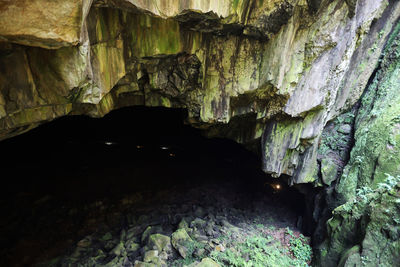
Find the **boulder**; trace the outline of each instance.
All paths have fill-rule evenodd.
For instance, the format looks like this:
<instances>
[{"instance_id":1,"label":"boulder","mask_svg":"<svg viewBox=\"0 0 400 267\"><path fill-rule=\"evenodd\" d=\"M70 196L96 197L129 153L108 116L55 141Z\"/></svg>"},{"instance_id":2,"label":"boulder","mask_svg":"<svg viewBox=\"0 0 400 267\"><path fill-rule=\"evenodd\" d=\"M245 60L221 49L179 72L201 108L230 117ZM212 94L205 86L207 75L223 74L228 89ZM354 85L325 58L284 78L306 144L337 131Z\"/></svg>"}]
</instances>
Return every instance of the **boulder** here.
<instances>
[{"instance_id":1,"label":"boulder","mask_svg":"<svg viewBox=\"0 0 400 267\"><path fill-rule=\"evenodd\" d=\"M167 236L160 234L154 234L150 235L148 240L147 247L151 249L156 249L159 253L163 252L167 252L168 253L171 249L171 238Z\"/></svg>"},{"instance_id":2,"label":"boulder","mask_svg":"<svg viewBox=\"0 0 400 267\"><path fill-rule=\"evenodd\" d=\"M179 229L172 234L172 240L171 242L173 246L179 253L183 258L186 258L188 255L189 250L188 248L193 242L193 241L189 235L187 233L185 229L181 228L182 229Z\"/></svg>"}]
</instances>

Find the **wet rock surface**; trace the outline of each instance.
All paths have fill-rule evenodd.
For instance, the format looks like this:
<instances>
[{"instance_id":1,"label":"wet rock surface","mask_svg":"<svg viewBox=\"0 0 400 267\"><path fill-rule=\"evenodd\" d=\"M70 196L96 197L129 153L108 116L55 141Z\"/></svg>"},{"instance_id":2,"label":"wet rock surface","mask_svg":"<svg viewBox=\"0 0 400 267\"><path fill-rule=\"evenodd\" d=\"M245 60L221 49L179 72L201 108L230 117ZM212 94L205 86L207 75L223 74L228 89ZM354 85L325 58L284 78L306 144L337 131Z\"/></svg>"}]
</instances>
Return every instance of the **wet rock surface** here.
<instances>
[{"instance_id":1,"label":"wet rock surface","mask_svg":"<svg viewBox=\"0 0 400 267\"><path fill-rule=\"evenodd\" d=\"M326 227L326 238L321 241L321 228L313 235L317 237L315 240L316 264L326 266L398 266L400 249L398 235L400 230L399 207L400 198L399 189L400 176L399 167L399 119L400 114L398 92L400 83L399 78L400 25L398 23L387 44L378 68L371 80L368 87L355 110L339 117L340 121L335 121L337 131L333 131L325 137L331 142L322 141L321 149L326 151L325 158L339 158L348 159L337 165L337 171L329 175L329 171L325 171L325 176L334 179L332 186L327 187L323 196L325 203L325 211L321 212L320 224ZM345 140L350 124L354 126L351 132L354 140L351 146L351 153L346 157L339 156L346 151ZM321 160L321 173L324 178L324 165ZM332 153L332 147L336 147L336 153ZM327 224L323 225L326 220Z\"/></svg>"},{"instance_id":2,"label":"wet rock surface","mask_svg":"<svg viewBox=\"0 0 400 267\"><path fill-rule=\"evenodd\" d=\"M262 138L263 171L274 176L289 175L293 184L310 183L315 181L314 171L317 164L317 146L324 126L358 100L377 64L384 45L400 13L400 5L397 1L373 0L356 1L328 0L309 1L289 0L252 1L247 0L201 1L172 1L76 0L60 1L37 0L28 2L6 1L0 5L0 79L0 139L5 139L30 130L41 124L66 115L85 114L98 118L120 107L143 105L150 107L184 108L188 110L188 123L196 127L209 130L208 135L229 138L246 145Z\"/></svg>"},{"instance_id":3,"label":"wet rock surface","mask_svg":"<svg viewBox=\"0 0 400 267\"><path fill-rule=\"evenodd\" d=\"M298 217L296 224L314 232L314 243L318 245L318 263L325 266L370 265L398 265L398 187L395 183L399 176L398 47L400 1L374 0L169 1L79 0L60 1L34 0L30 1L3 1L0 5L0 140L16 136L61 116L83 114L98 118L119 107L136 106L182 108L187 110L186 122L205 131L208 136L229 138L261 152L262 170L274 177L282 177L302 190L307 199L306 218ZM80 143L52 144L54 149L43 148L42 142L6 152L8 160L1 163L4 191L0 204L6 215L0 226L4 265L40 262L62 255L51 264L60 264L164 266L172 263L205 266L223 264L242 266L257 265L257 260L270 261L271 265L293 265L290 257L278 263L274 254L268 233L254 232L262 238L234 239L236 246L216 240L214 226L207 223L221 215L225 219L215 223L221 230L246 233L246 228L228 215L239 216L234 209L251 211L258 200L267 208L275 198L276 184L268 183L269 201L240 195L250 206L242 207L233 199L224 200L224 193L208 187L207 180L223 177L247 177L249 170L240 172L236 165L246 166L245 161L226 153L217 158L231 165L228 172L219 173L221 165L202 161L199 156L163 142L141 143L111 138L103 139L79 129L78 134L88 139ZM189 188L216 194L214 201L225 204L227 210L221 213L221 205L186 200L186 181L204 181ZM187 164L189 158L204 165L192 169L180 168L184 173L169 173L176 162ZM291 250L292 257L308 262L298 250ZM168 193L190 202L191 210ZM160 163L160 169L146 163L145 158ZM324 189L318 191L302 185L312 183ZM170 182L177 178L182 187L177 188ZM106 149L119 156L102 156ZM384 253L375 244L386 243ZM288 227L284 236L295 237ZM221 187L245 186L221 183ZM290 243L290 247L303 244L303 238L297 243ZM176 211L182 216L171 220ZM166 190L164 197L157 197L162 190ZM153 210L162 217L150 216ZM279 200L279 205L286 205L284 198ZM154 196L160 203L151 202Z\"/></svg>"}]
</instances>

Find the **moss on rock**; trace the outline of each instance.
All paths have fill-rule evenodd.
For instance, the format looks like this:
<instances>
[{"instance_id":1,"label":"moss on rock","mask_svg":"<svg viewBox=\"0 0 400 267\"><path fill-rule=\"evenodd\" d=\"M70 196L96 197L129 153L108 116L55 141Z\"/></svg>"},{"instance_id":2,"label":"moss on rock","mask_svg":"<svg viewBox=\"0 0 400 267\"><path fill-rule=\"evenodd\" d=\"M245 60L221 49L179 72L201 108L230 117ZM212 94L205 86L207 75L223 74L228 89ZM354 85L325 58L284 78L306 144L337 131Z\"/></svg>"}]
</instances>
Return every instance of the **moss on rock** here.
<instances>
[{"instance_id":1,"label":"moss on rock","mask_svg":"<svg viewBox=\"0 0 400 267\"><path fill-rule=\"evenodd\" d=\"M399 210L400 196L398 183L400 178L400 129L400 98L398 92L400 85L400 37L399 32L396 28L387 45L385 55L373 80L362 99L355 123L355 144L351 152L351 157L336 186L336 191L339 203L344 204L333 210L333 216L328 222L328 238L320 247L317 255L318 263L327 266L336 266L341 258L341 266L360 261L365 266L394 266L399 265L400 251L399 235L400 231L400 214ZM359 252L352 252L353 257L348 254L348 250L355 246L361 247Z\"/></svg>"}]
</instances>

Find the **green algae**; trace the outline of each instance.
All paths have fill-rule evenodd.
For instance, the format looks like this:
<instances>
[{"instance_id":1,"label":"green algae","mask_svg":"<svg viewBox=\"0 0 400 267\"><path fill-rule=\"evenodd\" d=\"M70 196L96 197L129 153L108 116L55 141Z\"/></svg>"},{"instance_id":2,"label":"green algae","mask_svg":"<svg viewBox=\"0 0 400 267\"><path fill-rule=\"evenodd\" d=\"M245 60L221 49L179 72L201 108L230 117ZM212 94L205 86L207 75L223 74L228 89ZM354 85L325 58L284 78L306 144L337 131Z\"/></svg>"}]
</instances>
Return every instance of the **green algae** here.
<instances>
[{"instance_id":1,"label":"green algae","mask_svg":"<svg viewBox=\"0 0 400 267\"><path fill-rule=\"evenodd\" d=\"M385 55L371 83L362 97L361 104L355 122L355 144L351 152L350 159L335 189L338 195L338 200L342 205L333 210L333 217L327 222L328 232L328 237L318 249L317 257L320 264L326 266L335 266L340 263L343 267L355 263L367 266L394 266L398 265L400 246L398 235L400 231L400 214L398 210L400 195L399 179L400 171L400 97L398 93L400 86L400 37L397 26L385 50ZM354 247L358 246L361 249L358 253Z\"/></svg>"},{"instance_id":2,"label":"green algae","mask_svg":"<svg viewBox=\"0 0 400 267\"><path fill-rule=\"evenodd\" d=\"M127 35L131 37L128 41L128 46L133 55L140 57L152 56L159 54L177 54L183 50L183 43L181 40L181 30L178 22L172 19L163 19L143 14L138 14L134 15L126 16L125 26L127 30Z\"/></svg>"},{"instance_id":3,"label":"green algae","mask_svg":"<svg viewBox=\"0 0 400 267\"><path fill-rule=\"evenodd\" d=\"M386 61L382 62L383 68L378 73L367 91L362 98L361 105L356 121L356 130L355 135L356 143L352 151L350 161L344 172L343 177L338 186L338 191L341 192L345 201L355 193L356 186L360 186L368 184L374 187L385 179L385 173L396 175L400 174L400 169L397 163L400 162L399 146L400 136L398 129L400 125L397 120L400 114L400 97L396 89L400 87L400 60L392 60L390 62ZM392 55L398 54L397 49L390 54Z\"/></svg>"},{"instance_id":4,"label":"green algae","mask_svg":"<svg viewBox=\"0 0 400 267\"><path fill-rule=\"evenodd\" d=\"M268 166L264 165L263 169L272 173L272 175L279 177L281 173L293 174L295 166L292 161L293 155L297 155L299 152L295 149L300 146L300 139L303 129L303 125L297 120L283 120L285 121L275 122L266 127L264 134L264 144L261 145L265 147L263 154L264 158L264 164L268 163ZM280 144L280 146L276 146L275 144Z\"/></svg>"}]
</instances>

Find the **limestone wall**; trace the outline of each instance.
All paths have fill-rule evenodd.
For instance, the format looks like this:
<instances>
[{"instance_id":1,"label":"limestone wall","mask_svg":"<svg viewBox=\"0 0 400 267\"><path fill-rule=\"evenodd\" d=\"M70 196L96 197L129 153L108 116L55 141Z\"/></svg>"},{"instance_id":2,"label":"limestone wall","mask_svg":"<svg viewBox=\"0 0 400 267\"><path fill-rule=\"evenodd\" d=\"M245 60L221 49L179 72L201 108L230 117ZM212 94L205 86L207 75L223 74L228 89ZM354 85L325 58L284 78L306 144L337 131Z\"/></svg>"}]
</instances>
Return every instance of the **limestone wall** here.
<instances>
[{"instance_id":1,"label":"limestone wall","mask_svg":"<svg viewBox=\"0 0 400 267\"><path fill-rule=\"evenodd\" d=\"M399 14L399 3L385 0L334 1L276 0L176 1L129 1L117 0L80 1L72 0L57 2L46 0L22 1L3 1L0 5L0 108L0 139L7 138L24 132L40 124L68 114L86 114L92 116L101 116L116 108L135 105L174 107L187 108L189 115L188 122L207 131L210 135L228 137L245 144L262 137L263 170L277 177L284 173L292 176L292 183L315 182L316 152L321 133L326 123L351 106L359 99L377 63L384 44Z\"/></svg>"}]
</instances>

